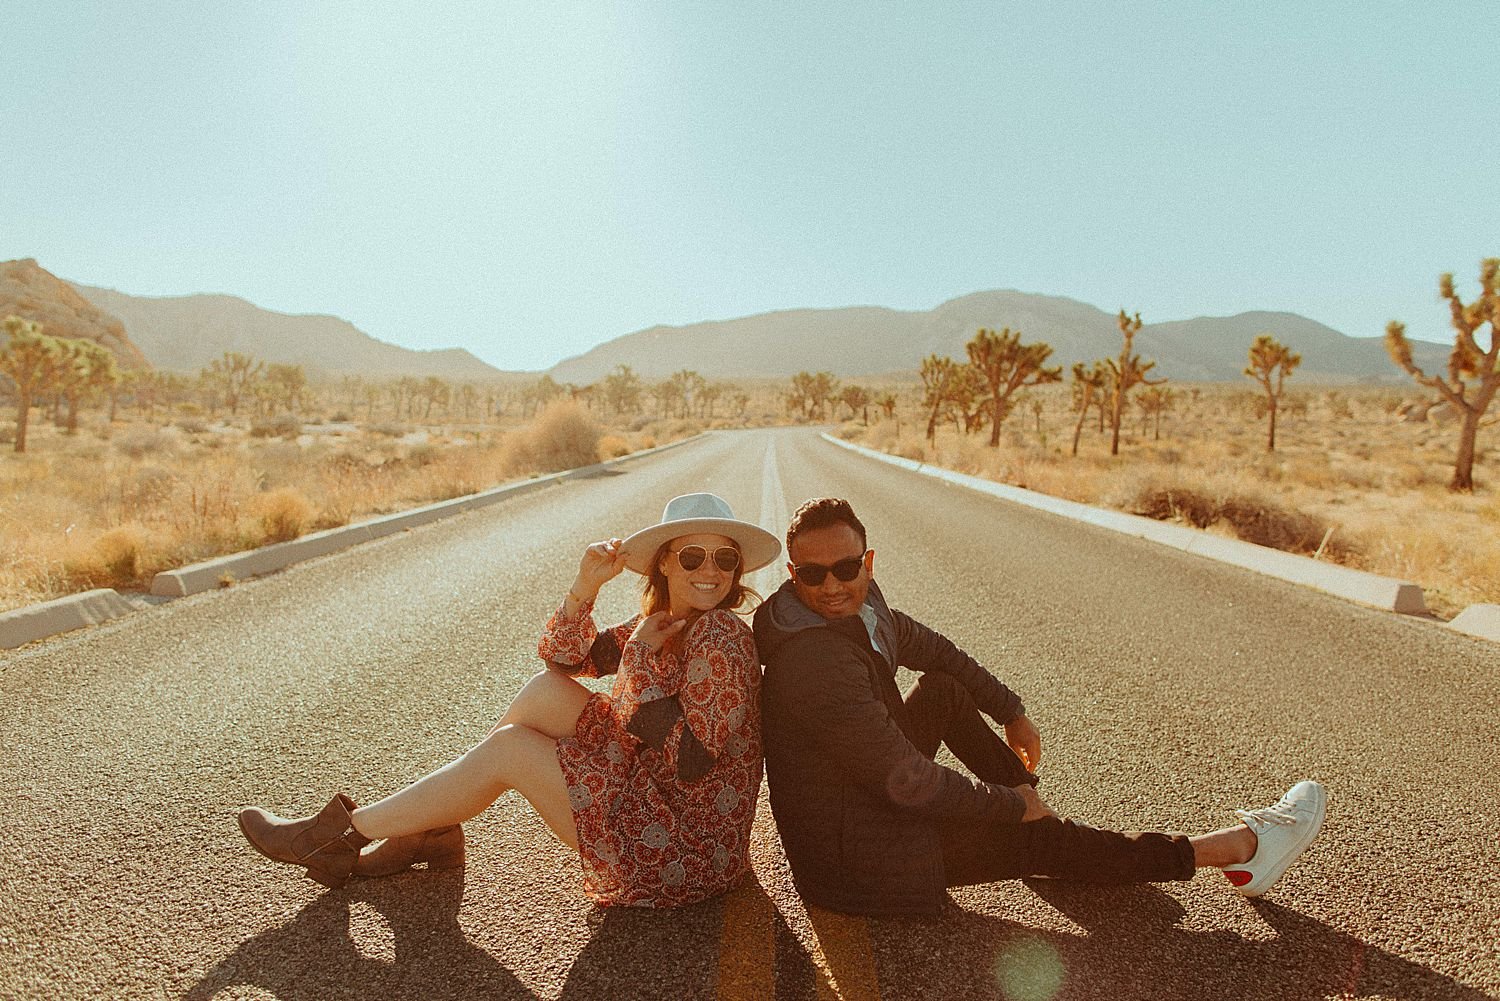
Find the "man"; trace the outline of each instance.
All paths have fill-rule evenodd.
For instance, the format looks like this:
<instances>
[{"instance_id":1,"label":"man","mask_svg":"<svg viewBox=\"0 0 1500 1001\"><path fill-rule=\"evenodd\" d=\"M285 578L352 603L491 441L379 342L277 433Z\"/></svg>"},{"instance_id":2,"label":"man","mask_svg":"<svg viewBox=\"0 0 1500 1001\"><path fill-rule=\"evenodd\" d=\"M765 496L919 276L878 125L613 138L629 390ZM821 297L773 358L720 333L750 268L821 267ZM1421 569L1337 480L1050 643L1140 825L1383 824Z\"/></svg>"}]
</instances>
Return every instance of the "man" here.
<instances>
[{"instance_id":1,"label":"man","mask_svg":"<svg viewBox=\"0 0 1500 1001\"><path fill-rule=\"evenodd\" d=\"M874 557L863 526L846 500L823 498L808 501L793 515L786 537L791 578L756 611L755 634L763 664L762 721L771 805L798 890L809 902L836 911L869 915L931 914L941 907L949 887L1036 875L1119 883L1191 879L1197 868L1220 867L1243 895L1259 895L1269 888L1314 839L1322 823L1327 793L1317 782L1299 782L1275 806L1236 813L1245 823L1198 836L1104 831L1058 818L1035 791L1041 741L1018 696L946 638L887 605L873 579ZM933 762L940 741L974 774L974 779ZM916 686L904 700L895 681L897 665L922 673ZM983 715L1004 726L1004 741L990 728Z\"/></svg>"}]
</instances>

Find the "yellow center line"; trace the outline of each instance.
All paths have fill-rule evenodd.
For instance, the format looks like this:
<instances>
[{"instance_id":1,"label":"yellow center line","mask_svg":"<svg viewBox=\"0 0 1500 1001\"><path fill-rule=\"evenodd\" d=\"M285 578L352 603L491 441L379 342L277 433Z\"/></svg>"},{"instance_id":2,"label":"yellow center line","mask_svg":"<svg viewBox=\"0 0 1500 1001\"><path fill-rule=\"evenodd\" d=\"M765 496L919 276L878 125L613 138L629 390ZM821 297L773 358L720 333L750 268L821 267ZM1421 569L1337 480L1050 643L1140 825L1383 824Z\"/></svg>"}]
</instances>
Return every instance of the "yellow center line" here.
<instances>
[{"instance_id":1,"label":"yellow center line","mask_svg":"<svg viewBox=\"0 0 1500 1001\"><path fill-rule=\"evenodd\" d=\"M776 958L777 910L758 873L753 872L724 899L718 966L718 996L721 1001L772 1001L776 996ZM808 914L814 937L811 959L814 963L817 998L844 1001L879 1001L878 977L866 920L809 907ZM768 441L763 463L760 525L780 538L789 515L773 438ZM756 850L751 857L766 851L782 851L774 831L764 788L751 839ZM784 575L780 560L753 575L753 585L764 596L769 596Z\"/></svg>"},{"instance_id":2,"label":"yellow center line","mask_svg":"<svg viewBox=\"0 0 1500 1001\"><path fill-rule=\"evenodd\" d=\"M816 982L818 1001L880 1001L877 972L867 919L828 911L809 905L807 910L816 938L813 958L820 971L827 974L827 978L820 976Z\"/></svg>"},{"instance_id":3,"label":"yellow center line","mask_svg":"<svg viewBox=\"0 0 1500 1001\"><path fill-rule=\"evenodd\" d=\"M769 1001L775 997L775 906L753 873L725 898L719 953L718 978L718 998L722 1001Z\"/></svg>"}]
</instances>

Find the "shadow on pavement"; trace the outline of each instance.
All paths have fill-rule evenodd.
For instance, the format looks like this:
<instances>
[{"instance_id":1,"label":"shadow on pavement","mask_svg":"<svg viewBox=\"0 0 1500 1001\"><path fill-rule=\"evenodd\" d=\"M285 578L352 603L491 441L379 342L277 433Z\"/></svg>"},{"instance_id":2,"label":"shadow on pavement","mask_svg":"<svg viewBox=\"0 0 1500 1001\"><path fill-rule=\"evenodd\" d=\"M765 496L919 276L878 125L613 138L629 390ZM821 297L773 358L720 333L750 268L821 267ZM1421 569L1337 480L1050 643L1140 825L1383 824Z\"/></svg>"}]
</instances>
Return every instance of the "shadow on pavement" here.
<instances>
[{"instance_id":1,"label":"shadow on pavement","mask_svg":"<svg viewBox=\"0 0 1500 1001\"><path fill-rule=\"evenodd\" d=\"M490 954L469 943L457 919L465 890L461 871L415 880L375 880L354 882L347 890L325 892L286 923L246 940L183 996L190 1001L207 1001L229 986L248 985L261 988L283 1001L333 1001L337 999L530 999L534 996ZM356 942L350 923L364 919L365 907L357 915L353 906L362 903L389 924L392 955L368 955ZM384 940L383 932L368 937Z\"/></svg>"},{"instance_id":2,"label":"shadow on pavement","mask_svg":"<svg viewBox=\"0 0 1500 1001\"><path fill-rule=\"evenodd\" d=\"M948 997L1049 999L1128 998L1194 1001L1218 998L1272 998L1288 1001L1331 998L1419 998L1490 1001L1488 994L1365 943L1304 915L1265 900L1250 904L1275 933L1274 939L1252 940L1230 931L1203 932L1175 926L1186 914L1175 898L1153 886L1105 887L1034 879L1026 884L1055 909L1086 930L1085 936L1043 931L1001 918L953 909L934 922L890 921L872 923L883 999L930 997L935 986Z\"/></svg>"},{"instance_id":3,"label":"shadow on pavement","mask_svg":"<svg viewBox=\"0 0 1500 1001\"><path fill-rule=\"evenodd\" d=\"M628 908L596 909L590 919L594 931L568 970L559 1001L621 1001L704 998L716 997L717 963L722 907L721 899L671 910Z\"/></svg>"}]
</instances>

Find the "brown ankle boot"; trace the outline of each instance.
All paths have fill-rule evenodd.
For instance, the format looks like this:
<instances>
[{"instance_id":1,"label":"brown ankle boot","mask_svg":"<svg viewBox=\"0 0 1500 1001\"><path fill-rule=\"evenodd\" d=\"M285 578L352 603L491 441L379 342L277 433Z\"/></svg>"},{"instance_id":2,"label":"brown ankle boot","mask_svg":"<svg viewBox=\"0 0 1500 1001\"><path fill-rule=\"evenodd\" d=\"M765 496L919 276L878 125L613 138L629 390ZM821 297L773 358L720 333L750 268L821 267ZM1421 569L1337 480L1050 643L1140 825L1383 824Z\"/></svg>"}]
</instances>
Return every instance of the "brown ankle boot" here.
<instances>
[{"instance_id":1,"label":"brown ankle boot","mask_svg":"<svg viewBox=\"0 0 1500 1001\"><path fill-rule=\"evenodd\" d=\"M420 862L426 862L429 870L436 871L463 867L465 860L464 834L459 824L411 835L389 838L372 850L359 856L353 871L354 875L362 877L379 877L397 874Z\"/></svg>"},{"instance_id":2,"label":"brown ankle boot","mask_svg":"<svg viewBox=\"0 0 1500 1001\"><path fill-rule=\"evenodd\" d=\"M244 808L238 815L240 828L252 846L267 858L306 867L308 877L330 888L340 888L347 882L362 849L371 842L354 828L351 815L357 805L347 796L339 793L316 816L293 820L282 818L257 807Z\"/></svg>"}]
</instances>

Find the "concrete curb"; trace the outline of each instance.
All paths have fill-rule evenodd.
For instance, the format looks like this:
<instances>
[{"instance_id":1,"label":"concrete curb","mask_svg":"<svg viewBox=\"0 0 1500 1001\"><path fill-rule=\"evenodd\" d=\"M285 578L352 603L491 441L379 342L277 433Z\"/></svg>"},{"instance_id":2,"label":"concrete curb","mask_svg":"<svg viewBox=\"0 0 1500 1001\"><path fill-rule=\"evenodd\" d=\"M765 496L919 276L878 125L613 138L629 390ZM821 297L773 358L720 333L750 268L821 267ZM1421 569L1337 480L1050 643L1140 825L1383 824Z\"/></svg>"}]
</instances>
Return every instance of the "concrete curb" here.
<instances>
[{"instance_id":1,"label":"concrete curb","mask_svg":"<svg viewBox=\"0 0 1500 1001\"><path fill-rule=\"evenodd\" d=\"M1154 542L1323 591L1358 603L1405 614L1422 615L1428 612L1421 588L1414 584L1336 565L1127 513L1101 509L880 452L842 440L825 433L821 437L841 447L878 460L1037 509Z\"/></svg>"},{"instance_id":2,"label":"concrete curb","mask_svg":"<svg viewBox=\"0 0 1500 1001\"><path fill-rule=\"evenodd\" d=\"M9 649L59 633L107 621L136 611L145 606L127 598L112 589L97 589L0 614L0 649Z\"/></svg>"},{"instance_id":3,"label":"concrete curb","mask_svg":"<svg viewBox=\"0 0 1500 1001\"><path fill-rule=\"evenodd\" d=\"M1500 642L1500 604L1476 604L1470 606L1448 623L1450 628L1466 634L1494 641Z\"/></svg>"},{"instance_id":4,"label":"concrete curb","mask_svg":"<svg viewBox=\"0 0 1500 1001\"><path fill-rule=\"evenodd\" d=\"M482 492L312 534L261 548L216 558L155 575L149 592L154 596L181 597L216 588L230 580L240 580L279 570L300 562L537 490L571 480L599 475L628 462L684 445L703 436L701 434L594 464L496 487ZM150 607L148 603L132 600L111 589L99 589L0 614L0 649L11 649L36 640L97 623Z\"/></svg>"}]
</instances>

